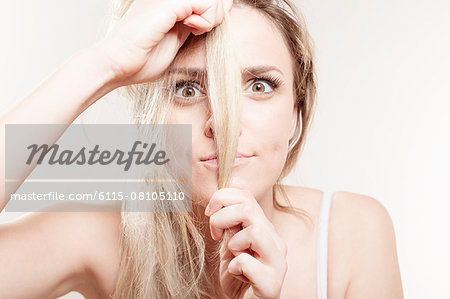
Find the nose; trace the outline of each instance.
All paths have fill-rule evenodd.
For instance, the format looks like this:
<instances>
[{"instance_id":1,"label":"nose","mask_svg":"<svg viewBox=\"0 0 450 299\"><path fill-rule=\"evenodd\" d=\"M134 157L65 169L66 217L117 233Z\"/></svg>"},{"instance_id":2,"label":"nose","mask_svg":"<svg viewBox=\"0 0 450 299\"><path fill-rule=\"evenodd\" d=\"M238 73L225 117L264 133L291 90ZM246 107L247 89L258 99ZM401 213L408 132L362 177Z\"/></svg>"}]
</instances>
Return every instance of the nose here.
<instances>
[{"instance_id":1,"label":"nose","mask_svg":"<svg viewBox=\"0 0 450 299\"><path fill-rule=\"evenodd\" d=\"M213 126L212 117L210 117L207 121L205 125L205 128L204 135L209 138L213 138L214 136L214 130Z\"/></svg>"},{"instance_id":2,"label":"nose","mask_svg":"<svg viewBox=\"0 0 450 299\"><path fill-rule=\"evenodd\" d=\"M210 116L205 125L204 134L207 138L214 138L214 125L212 120L212 116ZM242 133L242 129L240 125L239 130L239 135L240 137Z\"/></svg>"}]
</instances>

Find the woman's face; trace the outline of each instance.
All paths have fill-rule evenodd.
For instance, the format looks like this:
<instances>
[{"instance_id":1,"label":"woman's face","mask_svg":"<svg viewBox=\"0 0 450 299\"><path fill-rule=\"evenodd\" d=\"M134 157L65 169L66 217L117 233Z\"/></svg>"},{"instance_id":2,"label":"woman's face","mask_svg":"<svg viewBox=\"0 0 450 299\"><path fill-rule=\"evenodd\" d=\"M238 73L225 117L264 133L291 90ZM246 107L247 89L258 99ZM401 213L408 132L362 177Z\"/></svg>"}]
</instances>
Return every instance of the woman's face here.
<instances>
[{"instance_id":1,"label":"woman's face","mask_svg":"<svg viewBox=\"0 0 450 299\"><path fill-rule=\"evenodd\" d=\"M252 74L242 72L242 82L241 113L238 152L252 157L240 159L239 164L233 167L230 187L247 189L253 193L257 200L269 192L279 176L286 160L288 143L294 132L297 119L294 107L292 61L288 50L279 31L267 20L254 9L246 7L233 7L230 13L233 33L242 70L246 68L253 69ZM213 137L213 127L209 105L204 87L190 83L177 87L175 102L168 119L168 123L177 124L192 124L192 189L194 202L206 205L212 195L217 189L217 166L212 165L213 161L203 161L209 156L216 153ZM205 50L204 39L199 39L195 46L187 48L183 54L174 61L173 68L199 68L205 70ZM179 71L176 75L176 81L195 79ZM275 79L275 86L266 78ZM260 69L264 72L256 73Z\"/></svg>"}]
</instances>

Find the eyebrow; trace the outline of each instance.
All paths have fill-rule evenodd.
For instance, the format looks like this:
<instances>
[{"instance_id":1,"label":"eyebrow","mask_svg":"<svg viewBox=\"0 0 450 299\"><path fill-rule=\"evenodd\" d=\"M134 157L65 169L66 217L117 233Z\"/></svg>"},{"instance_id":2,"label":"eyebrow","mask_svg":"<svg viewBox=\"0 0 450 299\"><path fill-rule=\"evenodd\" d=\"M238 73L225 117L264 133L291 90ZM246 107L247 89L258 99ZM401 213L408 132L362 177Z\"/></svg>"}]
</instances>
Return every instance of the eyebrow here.
<instances>
[{"instance_id":1,"label":"eyebrow","mask_svg":"<svg viewBox=\"0 0 450 299\"><path fill-rule=\"evenodd\" d=\"M241 69L241 73L244 74L252 75L257 76L257 75L271 71L276 71L280 73L280 74L284 76L283 72L277 67L273 65L259 65L255 66L247 66ZM176 68L168 70L170 74L175 73L182 73L191 77L200 77L205 78L206 76L206 70L201 68Z\"/></svg>"}]
</instances>

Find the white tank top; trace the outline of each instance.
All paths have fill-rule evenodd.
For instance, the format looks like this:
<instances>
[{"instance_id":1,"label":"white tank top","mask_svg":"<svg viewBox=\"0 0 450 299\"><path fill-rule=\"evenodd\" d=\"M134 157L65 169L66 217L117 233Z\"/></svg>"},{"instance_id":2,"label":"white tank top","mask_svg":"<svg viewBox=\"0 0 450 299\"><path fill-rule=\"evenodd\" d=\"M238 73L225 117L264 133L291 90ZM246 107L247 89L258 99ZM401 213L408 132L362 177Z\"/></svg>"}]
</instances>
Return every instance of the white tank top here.
<instances>
[{"instance_id":1,"label":"white tank top","mask_svg":"<svg viewBox=\"0 0 450 299\"><path fill-rule=\"evenodd\" d=\"M318 233L317 256L317 299L327 299L327 278L328 244L328 231L329 215L332 197L333 193L327 190L326 189L323 193L318 223Z\"/></svg>"}]
</instances>

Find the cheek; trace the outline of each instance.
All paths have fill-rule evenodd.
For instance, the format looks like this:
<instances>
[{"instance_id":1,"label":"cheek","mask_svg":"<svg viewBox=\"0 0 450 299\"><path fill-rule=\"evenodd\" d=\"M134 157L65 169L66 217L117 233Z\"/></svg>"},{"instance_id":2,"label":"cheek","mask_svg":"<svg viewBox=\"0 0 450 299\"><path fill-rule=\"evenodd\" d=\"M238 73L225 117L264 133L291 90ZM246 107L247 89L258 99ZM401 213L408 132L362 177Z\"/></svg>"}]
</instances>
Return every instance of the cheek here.
<instances>
[{"instance_id":1,"label":"cheek","mask_svg":"<svg viewBox=\"0 0 450 299\"><path fill-rule=\"evenodd\" d=\"M170 110L167 117L167 123L176 124L190 124L195 125L206 113L205 108L204 110L204 105L198 104L200 105L182 106L178 106L174 104Z\"/></svg>"},{"instance_id":2,"label":"cheek","mask_svg":"<svg viewBox=\"0 0 450 299\"><path fill-rule=\"evenodd\" d=\"M258 103L253 105L253 107L249 107L246 111L250 111L252 112L245 115L245 122L248 128L248 134L255 137L254 140L260 144L260 150L267 154L274 154L284 156L287 154L287 150L291 125L292 110L288 106L283 99L273 99L273 101L267 101L267 103Z\"/></svg>"},{"instance_id":3,"label":"cheek","mask_svg":"<svg viewBox=\"0 0 450 299\"><path fill-rule=\"evenodd\" d=\"M279 122L273 125L271 132L267 131L266 132L264 140L263 157L269 167L276 175L278 177L285 163L287 155L288 142L288 138L285 131L275 130L275 126L280 129L286 130L286 126L282 123Z\"/></svg>"},{"instance_id":4,"label":"cheek","mask_svg":"<svg viewBox=\"0 0 450 299\"><path fill-rule=\"evenodd\" d=\"M189 106L183 107L174 107L168 115L167 119L167 123L172 124L190 124L192 127L192 149L194 154L196 149L195 147L201 140L204 136L204 125L207 119L207 107L203 104L196 105Z\"/></svg>"},{"instance_id":5,"label":"cheek","mask_svg":"<svg viewBox=\"0 0 450 299\"><path fill-rule=\"evenodd\" d=\"M270 186L274 184L280 175L286 161L289 138L289 131L291 127L292 111L289 106L284 100L284 106L281 98L273 101L254 103L252 107L247 107L247 111L251 111L251 113L244 114L244 131L251 139L259 156L258 163L252 171L257 175L262 173L266 174L262 178L261 187L266 186Z\"/></svg>"}]
</instances>

